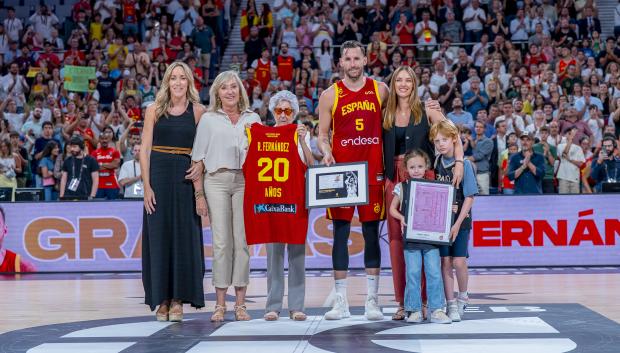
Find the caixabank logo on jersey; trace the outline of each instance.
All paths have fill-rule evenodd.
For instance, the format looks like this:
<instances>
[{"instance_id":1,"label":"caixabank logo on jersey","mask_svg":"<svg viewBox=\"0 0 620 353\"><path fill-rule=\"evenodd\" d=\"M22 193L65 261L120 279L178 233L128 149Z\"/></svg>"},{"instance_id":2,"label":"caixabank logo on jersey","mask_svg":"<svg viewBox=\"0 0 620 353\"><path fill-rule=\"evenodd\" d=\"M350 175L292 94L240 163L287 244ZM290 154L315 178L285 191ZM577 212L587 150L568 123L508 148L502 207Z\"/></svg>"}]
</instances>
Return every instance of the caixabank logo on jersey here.
<instances>
[{"instance_id":1,"label":"caixabank logo on jersey","mask_svg":"<svg viewBox=\"0 0 620 353\"><path fill-rule=\"evenodd\" d=\"M297 208L296 204L254 204L254 214L271 213L283 213L296 214L296 210Z\"/></svg>"},{"instance_id":2,"label":"caixabank logo on jersey","mask_svg":"<svg viewBox=\"0 0 620 353\"><path fill-rule=\"evenodd\" d=\"M620 325L578 304L535 304L502 306L484 305L467 307L464 321L447 325L425 323L416 325L391 321L388 314L384 321L370 322L362 318L363 308L352 308L353 317L335 322L323 320L324 308L308 309L308 321L296 322L283 318L272 323L260 319L244 322L225 321L222 325L209 322L209 313L188 314L182 323L157 322L151 317L121 318L37 327L0 334L0 352L7 353L71 352L126 353L153 352L182 353L210 353L214 352L243 353L303 352L308 353L346 353L395 352L440 353L454 352L465 353L565 353L617 353L620 345ZM250 313L256 318L262 317L263 311L255 310Z\"/></svg>"}]
</instances>

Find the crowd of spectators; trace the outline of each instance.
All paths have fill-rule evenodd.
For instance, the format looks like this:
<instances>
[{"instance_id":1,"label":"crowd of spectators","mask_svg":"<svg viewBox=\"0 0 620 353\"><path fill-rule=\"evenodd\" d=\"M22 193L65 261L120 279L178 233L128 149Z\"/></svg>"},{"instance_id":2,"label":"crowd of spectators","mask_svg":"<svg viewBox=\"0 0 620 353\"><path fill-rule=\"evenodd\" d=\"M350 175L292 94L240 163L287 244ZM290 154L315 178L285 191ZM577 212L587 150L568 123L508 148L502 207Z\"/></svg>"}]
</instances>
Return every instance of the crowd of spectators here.
<instances>
[{"instance_id":1,"label":"crowd of spectators","mask_svg":"<svg viewBox=\"0 0 620 353\"><path fill-rule=\"evenodd\" d=\"M616 37L602 38L596 5L592 0L527 0L523 1L435 0L275 0L258 4L251 0L241 10L237 0L78 0L67 18L60 18L43 3L27 18L17 18L15 9L6 8L0 26L0 187L46 187L46 199L57 199L70 140L77 135L84 140L84 152L98 159L99 175L116 175L117 182L107 186L119 191L101 194L109 198L135 193L139 172L124 164L132 161L140 138L143 109L153 101L167 65L176 60L186 61L194 71L195 84L206 104L209 81L219 70L232 69L241 72L253 108L269 125L274 121L268 109L269 98L278 90L289 89L297 95L300 108L299 121L314 129L313 151L318 161L321 155L316 146L316 110L320 93L341 76L338 64L340 43L354 39L367 45L367 75L388 83L394 70L403 64L413 67L418 77L418 96L422 99L438 99L447 116L459 126L467 155L476 165L481 193L600 192L602 183L620 179L618 152L620 123L620 49ZM66 65L96 67L96 79L90 81L88 92L68 92L64 86ZM242 55L233 55L230 62L220 63L233 26L238 20L245 49ZM100 143L110 130L110 143ZM99 188L106 188L105 178L99 178ZM616 32L620 32L620 16L616 16ZM544 176L535 163L544 162Z\"/></svg>"},{"instance_id":2,"label":"crowd of spectators","mask_svg":"<svg viewBox=\"0 0 620 353\"><path fill-rule=\"evenodd\" d=\"M521 1L437 0L369 0L363 4L358 1L307 1L277 0L258 6L251 0L241 14L242 38L245 44L243 57L234 57L229 68L245 72L244 84L254 108L268 124L272 119L267 110L268 99L276 91L287 88L297 95L300 106L300 120L311 127L316 125L318 97L331 83L341 77L338 65L339 45L348 40L358 40L367 45L367 75L379 81L389 82L392 72L401 65L413 66L418 78L418 95L422 100L438 99L448 118L459 126L467 155L476 165L481 193L582 193L600 191L603 182L620 181L618 143L620 128L620 47L616 37L602 38L596 4L591 0L531 0ZM616 32L620 32L620 14L617 20ZM612 143L609 152L602 146ZM321 153L314 147L317 159Z\"/></svg>"},{"instance_id":3,"label":"crowd of spectators","mask_svg":"<svg viewBox=\"0 0 620 353\"><path fill-rule=\"evenodd\" d=\"M78 175L90 180L90 169L98 171L96 195L113 200L121 194L139 196L139 165L131 162L139 148L144 108L153 102L167 65L176 60L182 60L190 64L194 72L196 85L203 98L207 96L207 84L217 71L239 3L235 0L79 0L73 2L71 13L59 18L45 2L34 8L29 18L17 18L15 8L4 8L0 20L0 162L0 188L43 187L46 201L57 199L61 190L67 190L70 179L64 184L63 175L72 176L71 163L64 163L71 155L71 146L83 146L81 154L96 159L95 166L90 167L90 158L84 159L89 171ZM69 65L95 67L97 77L89 81L87 92L68 91L65 87L65 73ZM79 198L93 197L88 189L85 195L73 195Z\"/></svg>"}]
</instances>

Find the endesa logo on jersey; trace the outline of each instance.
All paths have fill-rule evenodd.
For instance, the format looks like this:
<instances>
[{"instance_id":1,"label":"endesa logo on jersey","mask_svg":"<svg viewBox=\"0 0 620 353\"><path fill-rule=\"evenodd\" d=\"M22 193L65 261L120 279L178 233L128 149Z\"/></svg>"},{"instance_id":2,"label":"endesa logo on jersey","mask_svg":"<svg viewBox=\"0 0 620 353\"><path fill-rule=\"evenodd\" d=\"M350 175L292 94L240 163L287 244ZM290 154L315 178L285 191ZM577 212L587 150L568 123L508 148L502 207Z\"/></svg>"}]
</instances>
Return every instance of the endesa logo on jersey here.
<instances>
[{"instance_id":1,"label":"endesa logo on jersey","mask_svg":"<svg viewBox=\"0 0 620 353\"><path fill-rule=\"evenodd\" d=\"M358 137L346 139L341 140L341 144L343 147L350 146L360 146L375 145L379 145L380 143L380 138L378 137L366 137L358 136Z\"/></svg>"},{"instance_id":2,"label":"endesa logo on jersey","mask_svg":"<svg viewBox=\"0 0 620 353\"><path fill-rule=\"evenodd\" d=\"M254 210L255 214L270 213L285 213L296 214L296 204L254 204Z\"/></svg>"}]
</instances>

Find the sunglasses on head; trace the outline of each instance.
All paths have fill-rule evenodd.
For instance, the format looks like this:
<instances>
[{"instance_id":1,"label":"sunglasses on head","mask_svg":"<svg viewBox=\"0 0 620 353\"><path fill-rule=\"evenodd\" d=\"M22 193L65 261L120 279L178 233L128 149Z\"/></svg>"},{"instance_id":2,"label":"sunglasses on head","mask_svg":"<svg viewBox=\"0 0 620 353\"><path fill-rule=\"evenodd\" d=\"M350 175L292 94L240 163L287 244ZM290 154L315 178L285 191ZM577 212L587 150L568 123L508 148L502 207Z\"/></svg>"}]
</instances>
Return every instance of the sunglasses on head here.
<instances>
[{"instance_id":1,"label":"sunglasses on head","mask_svg":"<svg viewBox=\"0 0 620 353\"><path fill-rule=\"evenodd\" d=\"M274 111L277 114L275 115L279 115L283 113L287 116L288 116L292 115L293 111L293 109L289 108L275 108Z\"/></svg>"}]
</instances>

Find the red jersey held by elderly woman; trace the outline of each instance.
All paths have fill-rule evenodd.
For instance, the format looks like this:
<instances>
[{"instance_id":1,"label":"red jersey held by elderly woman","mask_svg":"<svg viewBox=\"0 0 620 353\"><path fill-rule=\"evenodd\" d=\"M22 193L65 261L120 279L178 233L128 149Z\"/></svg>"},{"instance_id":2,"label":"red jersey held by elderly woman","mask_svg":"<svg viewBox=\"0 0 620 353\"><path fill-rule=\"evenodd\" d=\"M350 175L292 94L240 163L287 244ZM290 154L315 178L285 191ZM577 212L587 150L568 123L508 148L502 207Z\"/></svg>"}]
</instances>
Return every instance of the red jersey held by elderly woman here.
<instances>
[{"instance_id":1,"label":"red jersey held by elderly woman","mask_svg":"<svg viewBox=\"0 0 620 353\"><path fill-rule=\"evenodd\" d=\"M247 131L249 146L243 169L245 180L244 209L244 219L247 245L272 243L305 244L308 224L308 212L305 206L305 178L306 166L300 157L298 150L297 124L291 124L279 127L269 127L254 123Z\"/></svg>"}]
</instances>

